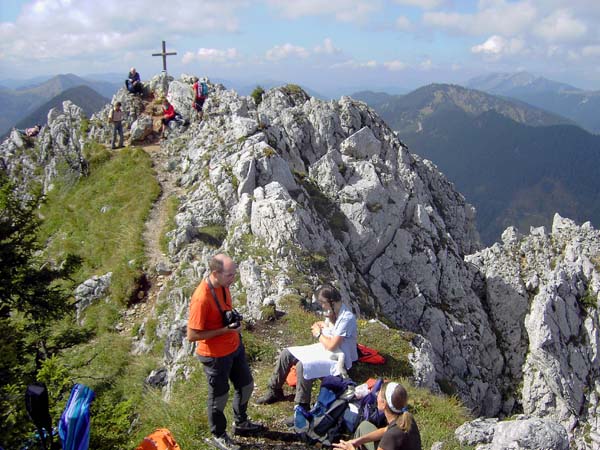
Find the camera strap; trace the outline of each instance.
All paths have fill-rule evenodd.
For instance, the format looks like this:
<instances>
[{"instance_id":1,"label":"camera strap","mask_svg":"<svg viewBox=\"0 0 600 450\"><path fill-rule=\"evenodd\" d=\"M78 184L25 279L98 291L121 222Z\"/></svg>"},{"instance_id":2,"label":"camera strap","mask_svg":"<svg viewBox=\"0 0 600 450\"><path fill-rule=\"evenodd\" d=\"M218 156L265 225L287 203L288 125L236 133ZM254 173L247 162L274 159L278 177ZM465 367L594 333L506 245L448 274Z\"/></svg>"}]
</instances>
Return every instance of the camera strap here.
<instances>
[{"instance_id":1,"label":"camera strap","mask_svg":"<svg viewBox=\"0 0 600 450\"><path fill-rule=\"evenodd\" d=\"M219 302L213 285L208 276L206 279L212 296L222 316L223 316L224 312ZM221 286L225 304L227 307L227 297L225 288Z\"/></svg>"}]
</instances>

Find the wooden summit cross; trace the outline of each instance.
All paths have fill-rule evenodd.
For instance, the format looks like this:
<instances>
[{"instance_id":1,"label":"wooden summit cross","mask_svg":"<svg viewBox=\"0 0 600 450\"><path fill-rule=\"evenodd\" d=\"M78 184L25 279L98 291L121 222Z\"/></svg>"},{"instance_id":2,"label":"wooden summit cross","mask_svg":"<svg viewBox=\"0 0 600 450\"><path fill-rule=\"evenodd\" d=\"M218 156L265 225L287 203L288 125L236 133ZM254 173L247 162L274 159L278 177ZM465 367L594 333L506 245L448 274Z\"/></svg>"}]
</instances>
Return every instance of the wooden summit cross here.
<instances>
[{"instance_id":1,"label":"wooden summit cross","mask_svg":"<svg viewBox=\"0 0 600 450\"><path fill-rule=\"evenodd\" d=\"M170 55L177 55L177 53L175 52L166 52L166 42L162 40L162 52L160 53L153 53L152 56L162 56L163 62L163 70L166 74L167 70L167 66L166 57Z\"/></svg>"}]
</instances>

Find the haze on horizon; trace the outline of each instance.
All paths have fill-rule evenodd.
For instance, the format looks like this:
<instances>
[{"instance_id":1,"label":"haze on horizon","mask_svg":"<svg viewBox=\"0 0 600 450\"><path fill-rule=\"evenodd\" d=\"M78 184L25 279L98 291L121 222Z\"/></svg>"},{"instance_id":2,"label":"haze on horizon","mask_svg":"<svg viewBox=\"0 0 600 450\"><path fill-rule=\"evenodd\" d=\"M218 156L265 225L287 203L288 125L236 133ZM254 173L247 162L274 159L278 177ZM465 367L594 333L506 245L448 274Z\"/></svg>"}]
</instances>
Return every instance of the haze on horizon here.
<instances>
[{"instance_id":1,"label":"haze on horizon","mask_svg":"<svg viewBox=\"0 0 600 450\"><path fill-rule=\"evenodd\" d=\"M410 89L434 82L463 83L470 78L487 73L525 71L586 89L600 90L600 3L596 0L479 0L294 0L231 0L173 1L15 0L0 3L0 79L24 79L70 72L80 75L96 73L123 73L123 78L132 65L147 79L162 70L162 60L150 54L159 52L162 40L167 40L167 50L179 53L168 58L169 74L191 73L252 84L266 79L297 83L314 89L359 88L384 89L390 87Z\"/></svg>"}]
</instances>

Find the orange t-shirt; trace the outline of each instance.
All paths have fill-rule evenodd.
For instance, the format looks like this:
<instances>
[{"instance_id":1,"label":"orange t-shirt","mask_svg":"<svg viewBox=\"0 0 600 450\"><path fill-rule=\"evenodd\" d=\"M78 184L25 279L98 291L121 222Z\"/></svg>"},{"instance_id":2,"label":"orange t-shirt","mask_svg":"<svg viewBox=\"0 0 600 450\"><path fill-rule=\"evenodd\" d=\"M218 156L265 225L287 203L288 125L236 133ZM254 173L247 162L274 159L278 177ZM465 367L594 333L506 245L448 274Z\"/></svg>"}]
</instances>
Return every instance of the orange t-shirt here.
<instances>
[{"instance_id":1,"label":"orange t-shirt","mask_svg":"<svg viewBox=\"0 0 600 450\"><path fill-rule=\"evenodd\" d=\"M222 316L216 304L206 279L203 279L194 292L191 297L190 310L188 322L188 327L197 330L211 330L223 327L223 323ZM230 332L212 338L197 341L196 353L201 356L218 357L229 355L237 349L240 343L240 337L238 332ZM231 310L231 295L228 288L225 288L225 298L223 298L224 289L220 287L215 287L214 290L220 305L223 311Z\"/></svg>"}]
</instances>

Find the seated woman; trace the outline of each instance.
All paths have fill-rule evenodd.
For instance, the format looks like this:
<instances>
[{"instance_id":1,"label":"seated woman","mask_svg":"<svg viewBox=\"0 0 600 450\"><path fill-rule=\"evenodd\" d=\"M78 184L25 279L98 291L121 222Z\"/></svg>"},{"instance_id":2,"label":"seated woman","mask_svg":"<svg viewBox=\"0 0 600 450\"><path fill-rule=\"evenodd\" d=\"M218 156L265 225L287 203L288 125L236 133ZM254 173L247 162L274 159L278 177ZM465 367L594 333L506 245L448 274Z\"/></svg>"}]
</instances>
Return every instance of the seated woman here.
<instances>
[{"instance_id":1,"label":"seated woman","mask_svg":"<svg viewBox=\"0 0 600 450\"><path fill-rule=\"evenodd\" d=\"M297 384L296 389L295 402L306 410L310 410L311 389L315 379L330 375L341 375L336 359L332 357L332 352L343 353L342 360L346 369L350 368L353 362L357 360L357 323L355 315L342 301L340 293L333 286L326 285L318 290L317 297L318 301L333 325L329 326L325 321L314 322L311 327L311 332L318 342L312 345L291 347L283 349L279 356L274 370L269 381L268 392L256 401L257 404L271 404L284 399L282 387L291 368L296 364Z\"/></svg>"},{"instance_id":2,"label":"seated woman","mask_svg":"<svg viewBox=\"0 0 600 450\"><path fill-rule=\"evenodd\" d=\"M354 439L347 441L342 440L338 443L334 443L333 447L337 449L348 450L362 449L371 450L422 450L421 440L418 428L413 416L408 412L407 405L408 394L405 388L400 384L394 382L383 385L377 396L377 406L379 410L384 412L388 425L378 429L371 423L367 421L361 422L356 431Z\"/></svg>"}]
</instances>

